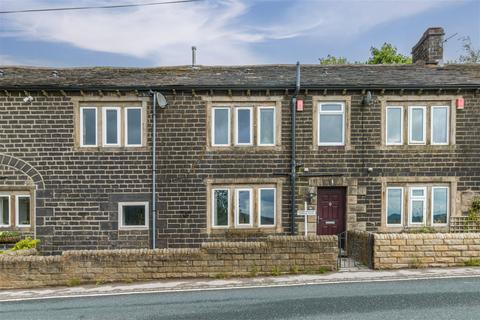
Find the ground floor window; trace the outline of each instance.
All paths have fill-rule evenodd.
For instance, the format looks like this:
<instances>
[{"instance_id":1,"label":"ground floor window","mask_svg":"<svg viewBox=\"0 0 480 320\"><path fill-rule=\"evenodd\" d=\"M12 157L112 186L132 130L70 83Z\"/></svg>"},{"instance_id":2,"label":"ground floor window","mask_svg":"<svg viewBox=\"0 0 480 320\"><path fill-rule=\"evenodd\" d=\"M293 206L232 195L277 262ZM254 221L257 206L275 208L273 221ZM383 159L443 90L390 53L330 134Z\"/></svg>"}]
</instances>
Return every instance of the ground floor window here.
<instances>
[{"instance_id":1,"label":"ground floor window","mask_svg":"<svg viewBox=\"0 0 480 320\"><path fill-rule=\"evenodd\" d=\"M450 207L450 188L446 185L391 185L386 188L385 197L385 215L387 227L420 226L446 226L448 223Z\"/></svg>"},{"instance_id":2,"label":"ground floor window","mask_svg":"<svg viewBox=\"0 0 480 320\"><path fill-rule=\"evenodd\" d=\"M226 186L214 186L211 190L211 228L271 228L276 226L277 220L277 189L275 185L244 186L240 185L234 186L224 185Z\"/></svg>"},{"instance_id":3,"label":"ground floor window","mask_svg":"<svg viewBox=\"0 0 480 320\"><path fill-rule=\"evenodd\" d=\"M120 202L119 205L119 229L148 229L148 202Z\"/></svg>"},{"instance_id":4,"label":"ground floor window","mask_svg":"<svg viewBox=\"0 0 480 320\"><path fill-rule=\"evenodd\" d=\"M33 213L33 209L31 203L31 198L30 194L22 193L6 193L0 193L0 228L13 227L30 227L32 219Z\"/></svg>"}]
</instances>

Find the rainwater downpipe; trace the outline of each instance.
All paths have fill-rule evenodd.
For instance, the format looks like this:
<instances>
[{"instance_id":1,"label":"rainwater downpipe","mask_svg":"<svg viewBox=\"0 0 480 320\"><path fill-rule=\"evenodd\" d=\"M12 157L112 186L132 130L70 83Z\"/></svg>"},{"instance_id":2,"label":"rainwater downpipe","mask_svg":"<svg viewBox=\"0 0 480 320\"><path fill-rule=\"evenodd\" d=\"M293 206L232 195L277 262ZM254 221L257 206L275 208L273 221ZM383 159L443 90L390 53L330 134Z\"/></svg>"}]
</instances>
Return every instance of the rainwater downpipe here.
<instances>
[{"instance_id":1,"label":"rainwater downpipe","mask_svg":"<svg viewBox=\"0 0 480 320\"><path fill-rule=\"evenodd\" d=\"M292 119L291 134L291 142L292 146L291 153L291 175L290 173L291 181L291 234L294 235L296 234L295 227L296 205L296 112L297 96L300 90L300 64L301 63L297 62L296 67L296 88L293 96L291 102L291 115Z\"/></svg>"},{"instance_id":2,"label":"rainwater downpipe","mask_svg":"<svg viewBox=\"0 0 480 320\"><path fill-rule=\"evenodd\" d=\"M152 249L156 249L156 190L156 119L157 97L156 92L150 91L153 97L152 112L152 200L151 198L152 203L151 207L152 225Z\"/></svg>"}]
</instances>

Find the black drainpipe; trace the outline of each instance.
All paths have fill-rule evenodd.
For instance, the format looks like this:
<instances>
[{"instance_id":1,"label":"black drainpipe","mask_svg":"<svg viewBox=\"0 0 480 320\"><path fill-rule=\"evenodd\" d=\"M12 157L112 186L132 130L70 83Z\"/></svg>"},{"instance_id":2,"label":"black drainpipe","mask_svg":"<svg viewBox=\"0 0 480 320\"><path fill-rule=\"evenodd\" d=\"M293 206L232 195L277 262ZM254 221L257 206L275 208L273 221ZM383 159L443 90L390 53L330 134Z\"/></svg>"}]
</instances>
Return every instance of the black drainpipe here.
<instances>
[{"instance_id":1,"label":"black drainpipe","mask_svg":"<svg viewBox=\"0 0 480 320\"><path fill-rule=\"evenodd\" d=\"M295 227L296 205L296 112L297 96L300 90L300 64L301 63L297 62L296 67L296 88L293 96L291 102L292 121L291 132L291 142L292 146L291 153L291 234L294 235L296 234Z\"/></svg>"},{"instance_id":2,"label":"black drainpipe","mask_svg":"<svg viewBox=\"0 0 480 320\"><path fill-rule=\"evenodd\" d=\"M152 203L151 205L152 227L152 232L151 230L152 238L152 249L156 249L156 218L157 220L156 213L156 118L157 96L155 91L150 91L153 97L152 112L152 192L151 199Z\"/></svg>"}]
</instances>

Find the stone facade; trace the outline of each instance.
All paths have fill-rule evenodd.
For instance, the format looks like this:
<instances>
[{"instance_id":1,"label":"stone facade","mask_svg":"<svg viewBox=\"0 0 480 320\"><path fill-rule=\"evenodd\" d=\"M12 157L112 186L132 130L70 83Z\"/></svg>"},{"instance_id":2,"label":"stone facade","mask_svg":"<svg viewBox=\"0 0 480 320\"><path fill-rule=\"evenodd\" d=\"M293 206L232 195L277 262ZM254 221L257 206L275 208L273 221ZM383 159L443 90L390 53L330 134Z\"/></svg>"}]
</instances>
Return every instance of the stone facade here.
<instances>
[{"instance_id":1,"label":"stone facade","mask_svg":"<svg viewBox=\"0 0 480 320\"><path fill-rule=\"evenodd\" d=\"M423 35L417 44L413 47L412 52L413 63L422 62L428 64L438 64L443 58L443 38L445 34L443 28L428 28Z\"/></svg>"},{"instance_id":2,"label":"stone facade","mask_svg":"<svg viewBox=\"0 0 480 320\"><path fill-rule=\"evenodd\" d=\"M149 230L118 230L118 201L151 201L151 97L131 91L114 92L74 91L64 94L60 90L44 94L39 91L30 92L34 99L32 103L23 103L24 92L14 91L0 92L0 123L1 127L0 184L1 189L34 190L35 208L35 225L29 230L21 231L40 238L42 252L57 254L64 250L85 249L149 248L151 239ZM451 181L455 185L450 216L462 215L463 202L480 193L480 130L480 95L473 90L391 90L371 90L374 98L371 105L362 104L363 90L311 90L301 90L299 98L304 101L304 111L297 113L297 159L308 171L299 172L296 208L303 208L305 195L319 186L346 187L346 229L376 231L382 228L384 181L423 182ZM237 90L232 92L231 101L267 101L274 97L281 109L281 146L273 151L254 148L232 148L225 150L207 150L207 102L225 99L229 91L198 90L194 91L164 90L169 106L157 111L157 243L160 248L183 247L199 247L203 242L220 238L228 239L228 234L214 235L208 232L207 188L214 181L274 181L281 184L281 223L276 234L289 233L291 222L290 186L288 182L291 147L291 119L290 96L279 90ZM465 110L455 110L455 143L447 146L411 145L388 147L383 144L382 107L387 96L424 101L449 101L453 108L456 97L465 98ZM131 100L144 101L146 106L146 147L141 149L118 148L111 150L103 148L84 150L75 146L75 102L86 98L97 102ZM334 100L348 100L348 145L340 147L319 147L314 144L315 105L324 94ZM252 232L255 238L264 238L269 235L260 230L229 230L247 240ZM308 224L309 234L316 234L314 216ZM296 219L298 232L303 232L303 218Z\"/></svg>"},{"instance_id":3,"label":"stone facade","mask_svg":"<svg viewBox=\"0 0 480 320\"><path fill-rule=\"evenodd\" d=\"M336 269L338 252L336 236L303 237L299 236L272 236L262 242L214 242L202 244L200 248L141 250L67 251L59 256L0 256L0 289L13 288L28 288L57 285L65 285L93 283L142 281L172 278L201 277L214 277L276 275L283 273L312 272L323 272Z\"/></svg>"}]
</instances>

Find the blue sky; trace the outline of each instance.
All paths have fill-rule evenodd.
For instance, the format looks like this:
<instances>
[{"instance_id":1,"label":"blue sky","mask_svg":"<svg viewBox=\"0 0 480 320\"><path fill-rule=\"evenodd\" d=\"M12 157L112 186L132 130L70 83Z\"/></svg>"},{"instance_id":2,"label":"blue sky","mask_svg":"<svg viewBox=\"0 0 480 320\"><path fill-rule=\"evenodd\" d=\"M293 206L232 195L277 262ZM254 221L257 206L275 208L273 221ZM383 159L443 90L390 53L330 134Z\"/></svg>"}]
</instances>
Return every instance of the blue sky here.
<instances>
[{"instance_id":1,"label":"blue sky","mask_svg":"<svg viewBox=\"0 0 480 320\"><path fill-rule=\"evenodd\" d=\"M207 65L293 63L298 60L303 63L318 63L318 58L329 54L346 57L351 61L363 61L368 58L370 46L380 46L385 42L393 43L404 55L408 53L428 26L443 26L448 36L458 33L445 44L445 60L454 60L462 53L460 37L469 36L477 49L480 45L480 0L474 0L376 0L325 1L321 0L206 0L202 2L121 9L0 15L0 65L71 66L136 66L140 67L190 64L190 46L197 45L197 63ZM151 2L155 0L0 0L0 11L22 9Z\"/></svg>"}]
</instances>

